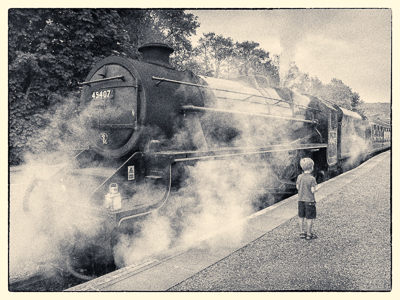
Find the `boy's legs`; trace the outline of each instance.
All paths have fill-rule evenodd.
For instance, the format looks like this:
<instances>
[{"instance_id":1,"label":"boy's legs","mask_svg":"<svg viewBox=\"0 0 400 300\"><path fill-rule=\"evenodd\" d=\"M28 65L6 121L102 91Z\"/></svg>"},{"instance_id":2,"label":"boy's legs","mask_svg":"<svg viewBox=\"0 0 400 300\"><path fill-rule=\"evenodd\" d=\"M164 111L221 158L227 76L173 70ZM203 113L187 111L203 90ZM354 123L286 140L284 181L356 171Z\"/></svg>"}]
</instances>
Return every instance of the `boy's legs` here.
<instances>
[{"instance_id":1,"label":"boy's legs","mask_svg":"<svg viewBox=\"0 0 400 300\"><path fill-rule=\"evenodd\" d=\"M315 219L306 219L307 235L311 236L312 234L312 230L313 220Z\"/></svg>"},{"instance_id":2,"label":"boy's legs","mask_svg":"<svg viewBox=\"0 0 400 300\"><path fill-rule=\"evenodd\" d=\"M315 203L308 203L308 204L306 207L306 217L305 215L306 221L307 234L307 238L308 240L310 236L312 239L313 235L315 238L315 236L312 232L313 222L316 217L316 208Z\"/></svg>"},{"instance_id":3,"label":"boy's legs","mask_svg":"<svg viewBox=\"0 0 400 300\"><path fill-rule=\"evenodd\" d=\"M304 233L305 232L304 228L305 218L299 217L299 225L300 233Z\"/></svg>"},{"instance_id":4,"label":"boy's legs","mask_svg":"<svg viewBox=\"0 0 400 300\"><path fill-rule=\"evenodd\" d=\"M298 201L298 211L300 235L300 237L304 237L305 236L304 232L305 233L304 227L305 223L306 210L305 203L302 201Z\"/></svg>"}]
</instances>

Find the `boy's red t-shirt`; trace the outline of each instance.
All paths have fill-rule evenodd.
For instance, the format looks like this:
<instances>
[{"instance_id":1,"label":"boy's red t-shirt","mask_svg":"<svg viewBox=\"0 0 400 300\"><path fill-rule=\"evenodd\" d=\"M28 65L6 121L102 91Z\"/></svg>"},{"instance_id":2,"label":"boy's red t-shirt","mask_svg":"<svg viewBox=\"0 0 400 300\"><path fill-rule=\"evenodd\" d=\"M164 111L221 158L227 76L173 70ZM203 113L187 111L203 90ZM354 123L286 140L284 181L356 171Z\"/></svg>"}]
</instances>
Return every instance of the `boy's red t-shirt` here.
<instances>
[{"instance_id":1,"label":"boy's red t-shirt","mask_svg":"<svg viewBox=\"0 0 400 300\"><path fill-rule=\"evenodd\" d=\"M314 177L309 173L303 173L298 176L296 184L298 187L298 201L311 202L315 202L314 192L313 194L311 191L311 187L316 187L317 183Z\"/></svg>"}]
</instances>

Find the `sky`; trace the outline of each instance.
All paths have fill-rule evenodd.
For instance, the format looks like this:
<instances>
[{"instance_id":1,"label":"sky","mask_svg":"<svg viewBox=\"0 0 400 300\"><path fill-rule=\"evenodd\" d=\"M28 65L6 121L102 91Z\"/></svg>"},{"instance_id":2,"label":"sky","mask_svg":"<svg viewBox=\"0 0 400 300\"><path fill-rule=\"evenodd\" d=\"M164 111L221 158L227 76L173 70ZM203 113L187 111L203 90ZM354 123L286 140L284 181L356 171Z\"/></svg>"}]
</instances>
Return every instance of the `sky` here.
<instances>
[{"instance_id":1,"label":"sky","mask_svg":"<svg viewBox=\"0 0 400 300\"><path fill-rule=\"evenodd\" d=\"M240 42L246 40L258 42L261 48L273 54L280 55L284 66L288 66L289 61L295 61L301 71L317 77L324 83L328 83L333 78L340 79L354 91L360 94L361 99L365 102L390 102L391 84L391 9L275 9L273 10L193 10L187 11L197 16L200 24L194 42L204 33L213 32Z\"/></svg>"}]
</instances>

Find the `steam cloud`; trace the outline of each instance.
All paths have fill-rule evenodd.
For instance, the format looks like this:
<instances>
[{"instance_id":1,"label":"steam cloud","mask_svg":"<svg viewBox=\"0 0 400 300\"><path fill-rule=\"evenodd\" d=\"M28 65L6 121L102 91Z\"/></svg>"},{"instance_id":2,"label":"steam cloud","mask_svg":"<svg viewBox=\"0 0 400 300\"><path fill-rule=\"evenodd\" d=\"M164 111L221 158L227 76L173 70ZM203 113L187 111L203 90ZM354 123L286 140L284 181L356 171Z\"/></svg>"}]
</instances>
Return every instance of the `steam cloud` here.
<instances>
[{"instance_id":1,"label":"steam cloud","mask_svg":"<svg viewBox=\"0 0 400 300\"><path fill-rule=\"evenodd\" d=\"M11 186L10 195L10 277L20 277L24 275L31 275L37 271L44 272L50 272L54 271L51 266L62 266L65 262L67 246L73 243L82 243L78 236L94 236L101 227L100 219L93 213L95 209L89 200L88 191L97 184L88 178L84 181L70 176L66 178L68 182L68 190L62 182L57 184L58 178L53 176L64 165L52 166L30 162L17 174L18 184L26 188L19 190L17 186ZM32 192L27 205L29 211L24 211L22 200L26 189L35 177L44 181L39 181Z\"/></svg>"},{"instance_id":2,"label":"steam cloud","mask_svg":"<svg viewBox=\"0 0 400 300\"><path fill-rule=\"evenodd\" d=\"M140 235L136 236L123 235L114 249L116 263L120 267L138 263L151 256L161 255L174 247L182 249L189 248L200 241L205 242L210 247L223 247L228 243L234 243L243 237L243 223L239 222L256 210L263 200L273 204L274 199L266 195L266 189L279 186L278 174L283 175L284 170L293 163L293 157L287 153L276 153L270 163L260 156L254 155L234 157L205 161L200 161L193 165L189 164L183 167L184 179L179 190L172 194L166 208L161 210L144 221ZM287 129L282 122L275 120L269 122L262 118L256 118L252 117L251 122L248 116L225 114L206 114L201 117L195 116L187 116L183 126L171 140L177 149L186 149L188 144L195 144L200 150L230 147L243 147L251 149L279 142L284 143L289 141ZM225 99L211 105L216 108L234 110L245 112L258 113L266 112L265 105ZM221 138L232 128L238 129L237 136L227 141L221 143ZM224 231L222 240L217 241L207 238L222 230ZM150 186L142 191L144 196L150 194L154 187ZM287 109L281 109L274 112L278 115L287 115ZM246 87L237 82L234 86L241 91ZM218 80L220 85L233 83L223 80ZM211 131L214 127L218 127L218 132Z\"/></svg>"},{"instance_id":3,"label":"steam cloud","mask_svg":"<svg viewBox=\"0 0 400 300\"><path fill-rule=\"evenodd\" d=\"M213 243L209 247L218 247L241 239L243 232L238 221L246 217L259 206L261 201L273 202L273 198L268 198L264 189L276 187L283 184L277 179L293 161L293 157L286 153L276 153L270 163L257 156L251 156L199 162L182 167L183 179L179 190L174 191L166 207L142 221L140 233L136 235L121 235L114 249L115 263L120 267L139 262L152 256L162 254L174 247L187 248L201 240L206 240L211 234L224 228L224 239L221 244ZM23 193L12 187L10 202L10 277L19 277L36 271L44 266L59 265L65 261L68 249L65 245L77 244L82 245L91 237L96 236L102 228L102 220L97 217L95 208L90 201L90 193L100 182L89 176L73 176L66 176L67 191L63 189L63 183L37 187L32 193L30 204L32 213L27 215L23 212L21 200ZM289 140L287 128L275 120L268 122L264 119L253 118L250 123L248 117L225 115L217 117L205 114L202 118L188 116L181 129L171 140L176 149L186 149L189 140L200 149L236 146L254 148L274 143L285 143ZM26 165L20 173L18 182L27 185L31 178L49 177L51 182L57 182L56 171L63 167L66 174L75 168L74 160L64 154L66 149L80 148L92 138L93 133L86 131L85 118L96 112L96 107L90 107L66 122L65 114L75 108L71 99L53 115L53 119L49 127L44 129L42 135L53 138L58 137L57 146L60 151L42 153L28 156ZM146 203L154 202L161 198L164 191L156 186L143 184L136 187L135 201ZM256 103L251 104L228 100L214 104L216 107L251 112L264 112L265 106ZM214 137L227 133L232 127L237 129L236 136L223 143ZM216 132L210 131L216 123L220 131ZM284 115L284 110L278 110L273 113ZM148 132L155 132L155 128L147 128Z\"/></svg>"},{"instance_id":4,"label":"steam cloud","mask_svg":"<svg viewBox=\"0 0 400 300\"><path fill-rule=\"evenodd\" d=\"M68 247L73 244L79 246L85 242L85 238L93 236L101 229L101 221L95 213L96 209L90 201L89 192L98 186L99 182L87 176L79 177L72 175L65 176L71 170L75 168L72 150L85 148L90 137L84 129L82 116L76 114L77 99L67 98L55 111L48 115L43 115L44 119L49 119L50 123L39 132L35 138L38 141L42 141L38 145L35 153L26 153L25 158L26 165L11 175L10 198L10 241L9 255L10 259L9 268L10 278L22 278L33 274L37 272L52 275L58 266L64 266ZM24 193L30 191L29 201L23 203ZM30 186L34 179L37 184ZM63 177L63 182L59 180Z\"/></svg>"},{"instance_id":5,"label":"steam cloud","mask_svg":"<svg viewBox=\"0 0 400 300\"><path fill-rule=\"evenodd\" d=\"M281 11L282 16L281 25L277 27L281 29L280 30L279 34L282 51L280 55L280 77L283 81L288 72L291 62L295 61L295 57L298 45L307 37L312 34L318 34L323 31L324 27L329 25L332 20L336 16L336 12L333 10L320 10L316 11L307 9L308 10L298 10L294 11L290 10Z\"/></svg>"},{"instance_id":6,"label":"steam cloud","mask_svg":"<svg viewBox=\"0 0 400 300\"><path fill-rule=\"evenodd\" d=\"M363 134L366 130L366 125L360 125L356 126L353 122L349 122L346 117L342 122L342 145L341 150L342 156L348 156L343 166L342 165L344 172L352 168L363 160L365 155L368 151L371 146L368 142Z\"/></svg>"}]
</instances>

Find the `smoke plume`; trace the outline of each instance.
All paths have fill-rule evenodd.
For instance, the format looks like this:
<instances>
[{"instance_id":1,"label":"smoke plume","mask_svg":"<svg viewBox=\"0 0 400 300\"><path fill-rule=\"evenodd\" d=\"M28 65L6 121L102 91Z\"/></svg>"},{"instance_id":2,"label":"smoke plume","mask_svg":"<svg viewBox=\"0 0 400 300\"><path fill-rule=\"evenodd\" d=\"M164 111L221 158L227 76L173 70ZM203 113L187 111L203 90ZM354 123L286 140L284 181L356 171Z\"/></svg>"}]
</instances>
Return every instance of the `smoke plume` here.
<instances>
[{"instance_id":1,"label":"smoke plume","mask_svg":"<svg viewBox=\"0 0 400 300\"><path fill-rule=\"evenodd\" d=\"M287 153L275 153L268 159L261 155L243 155L195 162L177 166L181 178L179 190L173 191L166 206L142 222L140 235L122 235L114 249L116 262L119 267L136 264L152 256L161 256L172 248L187 249L202 241L210 247L223 247L228 243L235 243L243 238L243 220L267 201L274 202L267 193L268 188L278 188L282 183L278 180L278 175L284 175L285 169L293 164L293 157ZM275 119L271 120L238 114L212 114L188 115L183 127L176 128L177 132L172 139L175 149L187 149L188 145L196 145L197 149L207 150L234 147L240 147L249 152L260 147L278 143L287 143L290 139L284 122ZM251 113L266 113L266 106L262 104L242 102L224 97L223 101L212 102L213 107ZM223 232L223 239L217 241L208 239L217 232ZM272 108L277 115L287 115L287 109ZM141 195L151 194L153 187L149 186L147 190L144 186ZM220 85L227 84L226 88L232 88L232 82L218 80ZM238 82L233 86L240 91L245 91L245 87Z\"/></svg>"},{"instance_id":2,"label":"smoke plume","mask_svg":"<svg viewBox=\"0 0 400 300\"><path fill-rule=\"evenodd\" d=\"M101 220L97 213L97 208L90 199L90 194L99 184L99 180L89 176L80 176L70 172L76 168L73 156L87 146L90 137L85 129L83 116L76 113L78 99L67 98L56 109L47 115L42 117L51 121L33 138L40 141L32 153L25 153L25 163L15 171L11 170L10 200L9 235L10 278L19 278L31 275L37 272L53 274L56 267L64 267L72 245L79 247L91 237L95 236L102 228ZM87 111L82 113L91 114Z\"/></svg>"},{"instance_id":3,"label":"smoke plume","mask_svg":"<svg viewBox=\"0 0 400 300\"><path fill-rule=\"evenodd\" d=\"M138 222L139 231L134 234L120 234L113 248L115 263L120 267L140 262L153 256L161 255L176 247L183 249L190 247L219 231L224 230L224 240L219 243L214 241L209 247L219 247L241 239L243 233L240 221L267 202L274 203L267 193L268 189L283 187L279 179L293 163L293 157L287 153L278 152L268 157L261 155L242 155L174 165L173 170L180 178L178 186L173 187L168 201L164 207ZM18 182L27 188L31 179L40 178L42 183L32 188L28 212L24 212L22 200L24 192L11 187L10 208L10 275L17 277L27 273L34 273L41 265L61 265L73 247L79 248L103 230L103 220L97 216L98 207L90 200L91 192L101 183L101 179L80 172L71 155L61 154L74 148L84 148L95 133L87 130L86 121L88 117L99 113L97 106L88 105L87 109L67 119L64 112L69 112L72 101L65 101L67 107L61 107L54 113L50 126L44 129L40 134L52 138L60 151L45 151L27 156L27 163L20 173ZM251 153L255 149L289 141L288 128L280 120L249 116L244 113L267 113L267 107L261 103L252 103L235 100L231 97L212 104L217 109L237 110L245 114L221 114L187 115L184 121L176 123L176 134L170 140L159 135L160 145L167 145L177 150L187 150L194 145L198 149L206 150L236 147ZM166 192L166 187L144 182L136 186L131 202L138 205L156 204ZM282 116L287 115L287 108L271 108L271 113ZM150 136L160 130L150 127L143 130ZM236 82L232 87L245 92L245 85ZM117 117L120 109L109 110ZM232 84L221 80L220 84Z\"/></svg>"},{"instance_id":4,"label":"smoke plume","mask_svg":"<svg viewBox=\"0 0 400 300\"><path fill-rule=\"evenodd\" d=\"M282 16L279 17L281 26L277 26L280 30L279 34L280 40L281 52L279 61L281 84L288 73L291 62L296 62L296 54L298 46L308 37L312 35L317 35L323 32L324 28L330 24L336 15L335 10L315 10L305 9L303 10L283 10L278 13Z\"/></svg>"}]
</instances>

